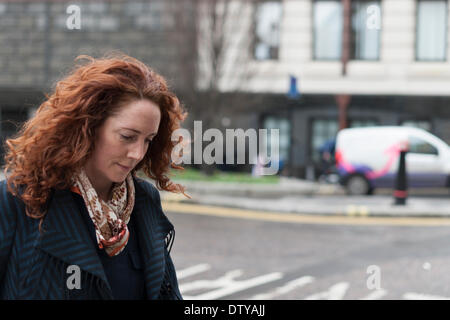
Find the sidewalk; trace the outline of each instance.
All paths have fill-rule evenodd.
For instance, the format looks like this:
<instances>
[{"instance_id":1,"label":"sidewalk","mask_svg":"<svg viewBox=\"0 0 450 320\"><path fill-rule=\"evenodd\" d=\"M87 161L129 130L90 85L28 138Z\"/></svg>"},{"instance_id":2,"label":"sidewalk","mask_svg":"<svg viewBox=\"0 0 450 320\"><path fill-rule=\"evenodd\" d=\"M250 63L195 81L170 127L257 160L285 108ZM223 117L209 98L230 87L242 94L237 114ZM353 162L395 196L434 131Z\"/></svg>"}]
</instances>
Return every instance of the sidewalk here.
<instances>
[{"instance_id":1,"label":"sidewalk","mask_svg":"<svg viewBox=\"0 0 450 320\"><path fill-rule=\"evenodd\" d=\"M339 187L328 185L319 185L318 183L297 179L285 177L280 177L280 181L278 184L258 183L236 183L228 182L224 183L218 182L192 181L175 181L187 187L188 192L195 194L204 194L226 196L247 197L264 199L265 198L270 198L274 199L289 196L296 196L301 195L310 196L320 194L342 194L345 192Z\"/></svg>"},{"instance_id":2,"label":"sidewalk","mask_svg":"<svg viewBox=\"0 0 450 320\"><path fill-rule=\"evenodd\" d=\"M347 215L354 216L439 217L450 217L450 197L428 198L410 196L405 206L392 206L394 199L389 195L363 196L347 196L341 186L333 185L325 185L298 179L281 177L279 184L210 183L201 181L175 181L186 187L186 191L193 199L189 199L182 195L160 191L162 201L207 205L274 212L295 213L313 215ZM0 172L0 180L4 179L3 172Z\"/></svg>"},{"instance_id":3,"label":"sidewalk","mask_svg":"<svg viewBox=\"0 0 450 320\"><path fill-rule=\"evenodd\" d=\"M407 204L403 206L393 206L394 198L390 195L360 196L347 196L341 186L325 185L312 182L289 178L282 178L280 184L274 185L240 184L176 181L186 187L186 191L193 199L189 199L182 195L161 191L161 197L163 201L172 201L186 203L208 205L274 212L294 213L314 215L335 215L368 216L425 217L450 217L450 197L434 198L427 198L410 196L407 200Z\"/></svg>"}]
</instances>

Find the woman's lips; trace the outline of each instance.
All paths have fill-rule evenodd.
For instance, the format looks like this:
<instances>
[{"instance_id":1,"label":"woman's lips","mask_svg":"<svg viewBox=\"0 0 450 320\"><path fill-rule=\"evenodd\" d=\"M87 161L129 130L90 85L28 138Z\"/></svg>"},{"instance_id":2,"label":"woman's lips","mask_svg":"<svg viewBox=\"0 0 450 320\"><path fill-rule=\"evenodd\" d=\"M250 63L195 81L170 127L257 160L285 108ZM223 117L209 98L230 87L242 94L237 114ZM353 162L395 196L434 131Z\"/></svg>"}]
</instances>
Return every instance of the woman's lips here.
<instances>
[{"instance_id":1,"label":"woman's lips","mask_svg":"<svg viewBox=\"0 0 450 320\"><path fill-rule=\"evenodd\" d=\"M130 167L126 167L119 164L118 163L119 167L121 167L123 170L128 171L132 168Z\"/></svg>"}]
</instances>

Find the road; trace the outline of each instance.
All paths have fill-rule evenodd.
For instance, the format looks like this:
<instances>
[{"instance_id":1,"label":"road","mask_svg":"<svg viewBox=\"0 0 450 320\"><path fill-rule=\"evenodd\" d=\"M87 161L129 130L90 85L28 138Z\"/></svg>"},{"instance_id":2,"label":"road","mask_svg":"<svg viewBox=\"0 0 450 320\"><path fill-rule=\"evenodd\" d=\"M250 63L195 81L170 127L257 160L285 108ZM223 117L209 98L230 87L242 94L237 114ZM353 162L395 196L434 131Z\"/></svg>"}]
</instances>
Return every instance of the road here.
<instances>
[{"instance_id":1,"label":"road","mask_svg":"<svg viewBox=\"0 0 450 320\"><path fill-rule=\"evenodd\" d=\"M176 236L172 251L172 255L177 271L181 291L185 299L204 299L208 300L223 299L281 299L285 300L304 299L433 299L450 298L450 218L386 218L380 221L375 218L336 217L328 220L284 219L282 215L268 219L263 212L252 215L233 215L231 209L222 210L209 208L200 214L185 213L191 211L201 213L198 208L187 205L172 206L164 202L165 212L176 228Z\"/></svg>"}]
</instances>

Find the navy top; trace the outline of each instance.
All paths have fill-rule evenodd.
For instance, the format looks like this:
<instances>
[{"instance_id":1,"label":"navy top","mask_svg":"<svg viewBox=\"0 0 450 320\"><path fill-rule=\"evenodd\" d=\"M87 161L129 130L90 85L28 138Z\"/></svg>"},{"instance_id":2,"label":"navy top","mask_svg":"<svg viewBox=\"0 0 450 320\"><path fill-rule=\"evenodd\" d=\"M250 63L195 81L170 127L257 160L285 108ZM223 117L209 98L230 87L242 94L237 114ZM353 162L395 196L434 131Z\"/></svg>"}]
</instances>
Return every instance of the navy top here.
<instances>
[{"instance_id":1,"label":"navy top","mask_svg":"<svg viewBox=\"0 0 450 320\"><path fill-rule=\"evenodd\" d=\"M88 229L92 240L97 250L98 255L104 268L105 273L111 288L114 299L123 300L137 300L146 299L145 281L144 277L143 266L137 234L138 230L135 225L133 212L127 225L130 233L129 239L127 244L121 253L112 257L108 256L104 249L100 249L97 243L94 224L90 217L82 196L75 192L72 193L82 213L83 219Z\"/></svg>"}]
</instances>

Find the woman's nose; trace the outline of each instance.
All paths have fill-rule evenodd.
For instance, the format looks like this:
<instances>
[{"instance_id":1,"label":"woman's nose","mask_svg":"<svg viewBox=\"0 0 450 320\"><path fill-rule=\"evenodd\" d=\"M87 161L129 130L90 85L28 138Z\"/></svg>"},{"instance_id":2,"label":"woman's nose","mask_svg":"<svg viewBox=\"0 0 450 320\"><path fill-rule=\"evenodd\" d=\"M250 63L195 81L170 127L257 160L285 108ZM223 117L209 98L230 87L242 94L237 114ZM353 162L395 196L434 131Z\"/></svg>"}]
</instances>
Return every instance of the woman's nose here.
<instances>
[{"instance_id":1,"label":"woman's nose","mask_svg":"<svg viewBox=\"0 0 450 320\"><path fill-rule=\"evenodd\" d=\"M144 157L146 150L145 142L143 143L138 142L134 144L133 144L130 149L128 153L128 157L136 160L136 162L138 162Z\"/></svg>"}]
</instances>

